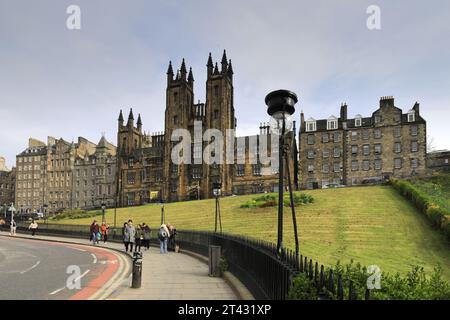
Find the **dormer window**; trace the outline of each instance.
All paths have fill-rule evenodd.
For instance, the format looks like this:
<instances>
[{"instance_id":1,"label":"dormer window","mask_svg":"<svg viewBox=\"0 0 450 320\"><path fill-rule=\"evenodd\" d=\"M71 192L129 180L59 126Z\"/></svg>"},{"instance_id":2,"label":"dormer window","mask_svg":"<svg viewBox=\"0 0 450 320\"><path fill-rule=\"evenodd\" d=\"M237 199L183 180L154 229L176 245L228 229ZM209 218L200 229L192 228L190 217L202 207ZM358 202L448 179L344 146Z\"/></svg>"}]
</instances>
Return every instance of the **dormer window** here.
<instances>
[{"instance_id":1,"label":"dormer window","mask_svg":"<svg viewBox=\"0 0 450 320\"><path fill-rule=\"evenodd\" d=\"M409 112L408 110L407 119L408 117L408 122L415 122L415 112L412 108Z\"/></svg>"},{"instance_id":2,"label":"dormer window","mask_svg":"<svg viewBox=\"0 0 450 320\"><path fill-rule=\"evenodd\" d=\"M362 126L362 116L358 114L358 115L355 116L355 127L359 127Z\"/></svg>"},{"instance_id":3,"label":"dormer window","mask_svg":"<svg viewBox=\"0 0 450 320\"><path fill-rule=\"evenodd\" d=\"M316 124L316 120L312 118L311 118L306 121L306 132L312 132L317 130Z\"/></svg>"},{"instance_id":4,"label":"dormer window","mask_svg":"<svg viewBox=\"0 0 450 320\"><path fill-rule=\"evenodd\" d=\"M332 116L329 119L328 117L327 124L327 130L334 130L338 128L338 122L336 117Z\"/></svg>"}]
</instances>

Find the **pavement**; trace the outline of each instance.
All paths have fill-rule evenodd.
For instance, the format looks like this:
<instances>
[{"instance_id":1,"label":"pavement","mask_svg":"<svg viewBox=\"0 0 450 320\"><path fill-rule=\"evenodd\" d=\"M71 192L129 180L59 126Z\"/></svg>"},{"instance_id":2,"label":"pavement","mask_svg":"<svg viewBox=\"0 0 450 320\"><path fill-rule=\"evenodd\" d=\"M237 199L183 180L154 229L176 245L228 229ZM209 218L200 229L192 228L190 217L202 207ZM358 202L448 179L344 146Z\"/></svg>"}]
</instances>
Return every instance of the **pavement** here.
<instances>
[{"instance_id":1,"label":"pavement","mask_svg":"<svg viewBox=\"0 0 450 320\"><path fill-rule=\"evenodd\" d=\"M108 290L96 295L95 299L130 300L237 300L239 297L226 281L222 278L208 277L208 265L201 260L189 255L171 252L167 254L159 254L159 248L152 247L147 251L143 250L142 273L142 284L140 289L131 289L131 259L124 259L126 265L122 269L126 270L127 276L116 277L116 280L110 278L110 284ZM125 253L123 245L118 243L101 243L97 246L89 245L88 241L84 239L36 235L33 240L60 241L83 245L84 249L90 248L96 250L111 249L121 253L117 256L130 255ZM4 239L8 233L0 231L0 240ZM34 238L30 235L18 234L17 237ZM72 298L83 298L78 295ZM88 263L80 259L80 263ZM0 242L0 247L3 247L3 242ZM55 259L60 256L55 254Z\"/></svg>"}]
</instances>

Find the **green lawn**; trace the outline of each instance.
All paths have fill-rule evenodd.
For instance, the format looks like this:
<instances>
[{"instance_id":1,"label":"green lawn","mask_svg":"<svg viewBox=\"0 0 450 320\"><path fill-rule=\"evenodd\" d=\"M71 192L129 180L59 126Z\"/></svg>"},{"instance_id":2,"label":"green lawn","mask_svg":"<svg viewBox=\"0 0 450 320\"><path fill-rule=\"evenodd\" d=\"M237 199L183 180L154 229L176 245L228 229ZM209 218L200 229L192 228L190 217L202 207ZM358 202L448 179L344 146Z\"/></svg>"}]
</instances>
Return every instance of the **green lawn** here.
<instances>
[{"instance_id":1,"label":"green lawn","mask_svg":"<svg viewBox=\"0 0 450 320\"><path fill-rule=\"evenodd\" d=\"M314 203L297 207L301 253L326 265L334 264L338 259L345 263L352 259L366 265L377 264L383 271L404 273L416 264L424 266L428 272L439 263L444 271L445 278L450 281L450 246L443 236L433 229L422 215L392 188L385 186L374 186L306 191L315 198ZM275 242L277 226L277 208L240 209L240 205L255 196L248 196L230 197L221 199L222 216L224 232L249 236ZM214 222L214 199L165 204L166 220L180 229L212 230ZM145 222L154 228L158 227L160 220L160 205L148 205L140 207L117 209L118 226L130 218L136 223ZM285 230L284 239L286 245L292 247L294 243L290 210L286 207L284 219ZM78 224L91 224L92 218L73 220L62 220L57 223ZM112 225L114 213L114 209L107 211L107 222Z\"/></svg>"}]
</instances>

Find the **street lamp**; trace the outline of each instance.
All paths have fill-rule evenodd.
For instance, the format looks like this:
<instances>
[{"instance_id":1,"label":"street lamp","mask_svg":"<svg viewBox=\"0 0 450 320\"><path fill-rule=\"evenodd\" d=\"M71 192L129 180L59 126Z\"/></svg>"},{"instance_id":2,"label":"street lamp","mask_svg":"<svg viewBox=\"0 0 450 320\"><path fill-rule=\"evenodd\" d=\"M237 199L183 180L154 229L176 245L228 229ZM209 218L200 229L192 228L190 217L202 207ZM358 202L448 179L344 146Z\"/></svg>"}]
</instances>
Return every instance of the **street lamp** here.
<instances>
[{"instance_id":1,"label":"street lamp","mask_svg":"<svg viewBox=\"0 0 450 320\"><path fill-rule=\"evenodd\" d=\"M103 200L101 205L102 213L102 223L105 223L106 222L105 217L105 212L106 206L105 199L105 195L103 195Z\"/></svg>"},{"instance_id":2,"label":"street lamp","mask_svg":"<svg viewBox=\"0 0 450 320\"><path fill-rule=\"evenodd\" d=\"M278 90L270 93L265 97L265 102L268 107L267 112L272 118L271 125L273 133L278 134L279 136L279 166L278 209L278 226L277 249L278 255L283 256L283 209L284 205L283 201L284 187L284 174L283 161L286 161L286 165L288 185L290 196L290 202L292 213L296 250L296 257L298 262L299 252L299 248L297 227L290 175L290 169L287 155L289 147L285 145L285 135L291 130L293 125L291 116L296 111L294 106L298 100L296 93L286 90Z\"/></svg>"},{"instance_id":3,"label":"street lamp","mask_svg":"<svg viewBox=\"0 0 450 320\"><path fill-rule=\"evenodd\" d=\"M212 184L213 196L214 194L216 200L215 213L215 232L217 232L217 231L218 219L219 221L220 227L220 231L222 234L222 225L220 207L219 198L221 194L221 186L222 186L221 182L215 182Z\"/></svg>"},{"instance_id":4,"label":"street lamp","mask_svg":"<svg viewBox=\"0 0 450 320\"><path fill-rule=\"evenodd\" d=\"M164 223L165 219L164 207L164 203L162 199L160 203L161 209L161 226Z\"/></svg>"},{"instance_id":5,"label":"street lamp","mask_svg":"<svg viewBox=\"0 0 450 320\"><path fill-rule=\"evenodd\" d=\"M48 218L47 211L48 205L46 204L43 205L43 211L45 212L43 212L45 219L47 230L48 228Z\"/></svg>"}]
</instances>

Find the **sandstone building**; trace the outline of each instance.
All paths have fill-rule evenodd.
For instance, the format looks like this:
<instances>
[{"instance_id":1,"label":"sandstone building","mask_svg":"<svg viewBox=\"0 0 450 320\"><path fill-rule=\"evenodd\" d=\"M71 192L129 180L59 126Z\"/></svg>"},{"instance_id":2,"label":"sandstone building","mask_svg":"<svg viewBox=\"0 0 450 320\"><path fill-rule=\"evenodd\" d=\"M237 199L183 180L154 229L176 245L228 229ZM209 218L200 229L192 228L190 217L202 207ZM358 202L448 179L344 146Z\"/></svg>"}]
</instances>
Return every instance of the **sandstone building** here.
<instances>
[{"instance_id":1,"label":"sandstone building","mask_svg":"<svg viewBox=\"0 0 450 320\"><path fill-rule=\"evenodd\" d=\"M5 164L6 163L4 158L0 156L0 206L9 206L15 202L15 190L16 168L8 169ZM0 215L4 213L0 212Z\"/></svg>"},{"instance_id":2,"label":"sandstone building","mask_svg":"<svg viewBox=\"0 0 450 320\"><path fill-rule=\"evenodd\" d=\"M135 127L133 110L131 110L126 124L121 110L118 121L117 179L118 185L118 202L120 206L136 205L151 201L175 201L208 198L212 197L212 183L221 182L223 195L276 191L278 178L277 171L267 173L265 165L260 162L259 147L254 150L250 148L250 140L258 141L264 135L269 142L271 136L267 125L260 127L260 136L235 138L234 131L237 125L234 106L233 67L224 50L220 66L214 64L210 53L207 63L206 101L194 103L194 78L192 69L187 70L184 58L179 69L175 74L170 61L167 73L165 124L164 132L150 135L144 133L142 129L142 120L139 114ZM171 159L172 150L178 142L171 142L170 138L176 129L186 129L193 141L190 142L190 163L175 164ZM229 139L224 140L220 153L216 154L214 148L210 149L212 157L216 160L209 164L201 160L206 147L215 141L214 137L205 136L209 129L215 129L226 135L227 130L233 130ZM290 137L290 142L294 141L290 161L291 177L295 185L297 181L297 150L294 132ZM233 163L223 163L227 157L227 150L232 150ZM267 151L268 157L272 156L270 144ZM199 141L194 138L200 132ZM236 162L237 158L245 160ZM243 145L237 141L244 141ZM200 128L197 132L196 125Z\"/></svg>"},{"instance_id":3,"label":"sandstone building","mask_svg":"<svg viewBox=\"0 0 450 320\"><path fill-rule=\"evenodd\" d=\"M395 106L393 97L382 97L378 108L370 117L364 117L357 115L353 118L348 118L346 103L341 106L339 117L331 116L327 119L317 120L313 118L306 119L301 113L300 142L300 187L309 189L325 187L331 185L358 185L386 181L390 176L405 178L424 174L426 170L426 122L421 116L418 102L406 113Z\"/></svg>"},{"instance_id":4,"label":"sandstone building","mask_svg":"<svg viewBox=\"0 0 450 320\"><path fill-rule=\"evenodd\" d=\"M110 143L103 136L95 147L95 151L90 154L87 150L82 157L79 153L75 158L73 173L72 197L73 201L72 207L87 209L100 208L103 203L108 207L114 207L116 200L116 147Z\"/></svg>"},{"instance_id":5,"label":"sandstone building","mask_svg":"<svg viewBox=\"0 0 450 320\"><path fill-rule=\"evenodd\" d=\"M56 212L77 208L88 209L100 206L104 199L110 207L114 205L116 197L115 170L116 166L115 157L115 147L103 137L97 145L80 136L76 143L49 137L45 143L30 137L28 147L16 157L17 174L16 183L16 206L19 212L25 213L30 212Z\"/></svg>"},{"instance_id":6,"label":"sandstone building","mask_svg":"<svg viewBox=\"0 0 450 320\"><path fill-rule=\"evenodd\" d=\"M450 172L450 150L437 150L435 151L429 152L427 155L427 166L430 170L435 171L445 171Z\"/></svg>"}]
</instances>

